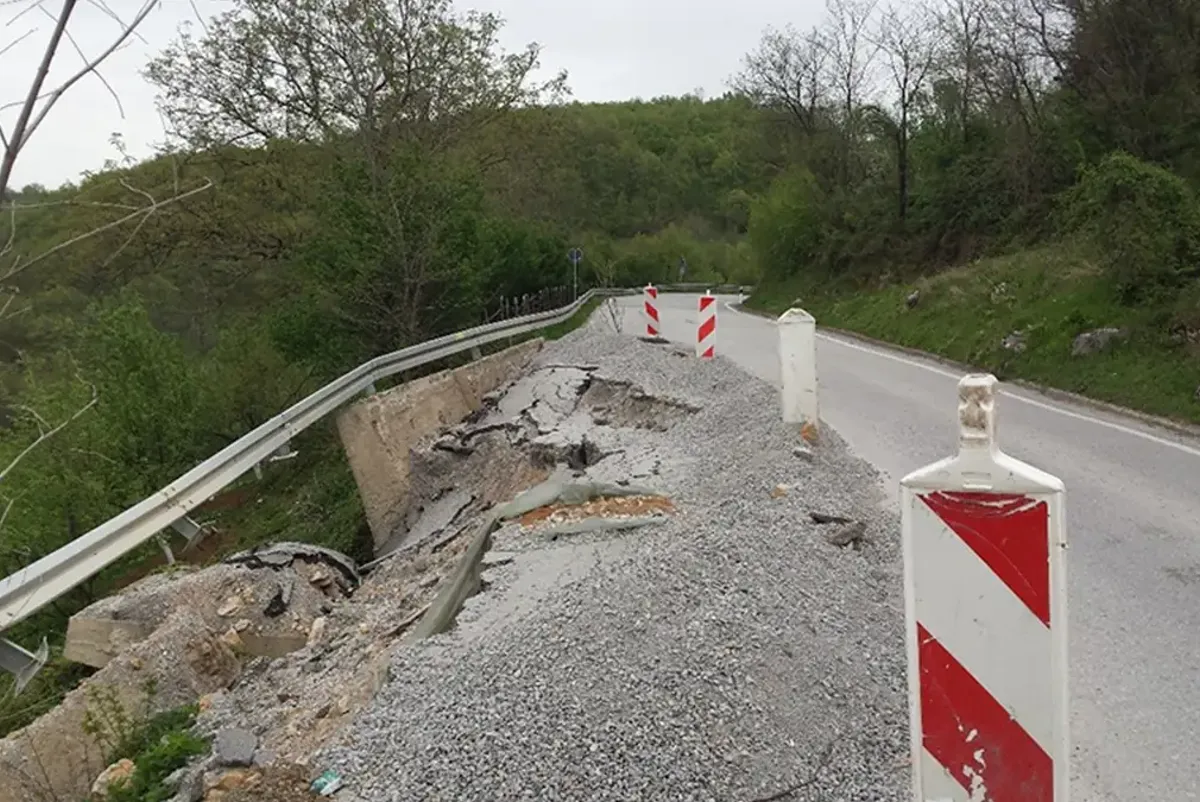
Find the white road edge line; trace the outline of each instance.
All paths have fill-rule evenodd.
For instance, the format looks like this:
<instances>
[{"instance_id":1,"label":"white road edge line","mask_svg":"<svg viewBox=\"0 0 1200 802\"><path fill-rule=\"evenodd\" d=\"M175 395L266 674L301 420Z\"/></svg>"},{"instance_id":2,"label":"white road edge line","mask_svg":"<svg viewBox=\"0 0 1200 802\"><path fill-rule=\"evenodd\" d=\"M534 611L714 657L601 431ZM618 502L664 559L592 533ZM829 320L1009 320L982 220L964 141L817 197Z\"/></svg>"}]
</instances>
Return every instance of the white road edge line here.
<instances>
[{"instance_id":1,"label":"white road edge line","mask_svg":"<svg viewBox=\"0 0 1200 802\"><path fill-rule=\"evenodd\" d=\"M1196 457L1200 457L1200 449L1133 427L1073 411L1057 405L1036 400L1002 387L1000 391L1003 395L1031 406L1053 412L1067 417L1094 424L1171 448ZM951 371L880 349L850 342L846 339L828 334L818 333L818 338L855 350L886 358L906 365L918 368L956 380L965 374ZM734 308L731 302L726 302L725 306L730 312L767 321L767 319Z\"/></svg>"}]
</instances>

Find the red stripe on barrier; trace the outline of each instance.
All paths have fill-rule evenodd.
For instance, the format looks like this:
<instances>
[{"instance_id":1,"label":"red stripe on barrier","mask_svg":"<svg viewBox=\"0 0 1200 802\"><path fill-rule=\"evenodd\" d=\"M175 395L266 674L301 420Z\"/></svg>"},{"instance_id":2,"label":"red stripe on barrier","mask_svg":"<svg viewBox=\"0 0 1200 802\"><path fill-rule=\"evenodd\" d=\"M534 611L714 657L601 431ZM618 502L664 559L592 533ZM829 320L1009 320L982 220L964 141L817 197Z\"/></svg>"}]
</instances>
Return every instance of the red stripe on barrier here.
<instances>
[{"instance_id":1,"label":"red stripe on barrier","mask_svg":"<svg viewBox=\"0 0 1200 802\"><path fill-rule=\"evenodd\" d=\"M656 287L646 287L646 291L651 297L656 299L658 295L658 291Z\"/></svg>"},{"instance_id":2,"label":"red stripe on barrier","mask_svg":"<svg viewBox=\"0 0 1200 802\"><path fill-rule=\"evenodd\" d=\"M918 623L918 643L920 674L920 705L924 747L974 798L991 802L1053 802L1053 760L1021 726L927 630Z\"/></svg>"},{"instance_id":3,"label":"red stripe on barrier","mask_svg":"<svg viewBox=\"0 0 1200 802\"><path fill-rule=\"evenodd\" d=\"M709 308L716 300L716 298L711 296L701 296L700 301L700 311L703 311Z\"/></svg>"},{"instance_id":4,"label":"red stripe on barrier","mask_svg":"<svg viewBox=\"0 0 1200 802\"><path fill-rule=\"evenodd\" d=\"M701 358L711 359L715 357L715 351L714 347L709 347L701 354Z\"/></svg>"},{"instance_id":5,"label":"red stripe on barrier","mask_svg":"<svg viewBox=\"0 0 1200 802\"><path fill-rule=\"evenodd\" d=\"M659 319L659 315L657 309L648 302L645 305L645 310L648 315L656 321L660 320Z\"/></svg>"},{"instance_id":6,"label":"red stripe on barrier","mask_svg":"<svg viewBox=\"0 0 1200 802\"><path fill-rule=\"evenodd\" d=\"M710 317L702 322L699 329L698 339L702 342L707 338L712 335L715 330L716 324L715 318Z\"/></svg>"},{"instance_id":7,"label":"red stripe on barrier","mask_svg":"<svg viewBox=\"0 0 1200 802\"><path fill-rule=\"evenodd\" d=\"M920 496L924 503L982 559L989 568L1046 626L1050 626L1050 601L1048 505L1021 495L956 492L935 492Z\"/></svg>"}]
</instances>

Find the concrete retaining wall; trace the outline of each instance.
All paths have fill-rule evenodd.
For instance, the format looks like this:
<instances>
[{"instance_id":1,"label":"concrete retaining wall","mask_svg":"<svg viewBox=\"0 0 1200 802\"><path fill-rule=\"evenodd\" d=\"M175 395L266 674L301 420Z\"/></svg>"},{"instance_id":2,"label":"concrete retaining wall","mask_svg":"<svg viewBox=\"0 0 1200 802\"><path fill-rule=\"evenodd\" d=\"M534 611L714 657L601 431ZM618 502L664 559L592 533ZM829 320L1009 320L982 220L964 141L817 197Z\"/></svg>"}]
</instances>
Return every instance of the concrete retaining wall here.
<instances>
[{"instance_id":1,"label":"concrete retaining wall","mask_svg":"<svg viewBox=\"0 0 1200 802\"><path fill-rule=\"evenodd\" d=\"M534 339L460 367L421 378L355 403L340 412L337 419L339 434L359 490L376 548L381 548L403 522L406 515L410 485L410 451L428 441L440 429L459 422L481 407L483 396L503 386L526 368L544 343L541 339Z\"/></svg>"}]
</instances>

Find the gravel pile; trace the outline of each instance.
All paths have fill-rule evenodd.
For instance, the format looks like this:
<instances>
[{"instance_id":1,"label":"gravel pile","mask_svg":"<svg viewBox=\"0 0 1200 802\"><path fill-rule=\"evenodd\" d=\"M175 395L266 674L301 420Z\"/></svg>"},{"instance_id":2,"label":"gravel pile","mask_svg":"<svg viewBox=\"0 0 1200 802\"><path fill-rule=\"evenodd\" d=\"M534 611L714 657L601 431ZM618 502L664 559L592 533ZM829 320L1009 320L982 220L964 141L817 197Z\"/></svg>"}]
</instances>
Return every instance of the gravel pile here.
<instances>
[{"instance_id":1,"label":"gravel pile","mask_svg":"<svg viewBox=\"0 0 1200 802\"><path fill-rule=\"evenodd\" d=\"M672 348L606 333L600 315L590 325L542 351L539 363L598 366L596 378L631 382L649 394L700 408L659 430L597 425L588 435L608 456L587 470L588 477L607 482L628 480L631 466L653 464L652 474L635 482L669 494L678 510L662 525L627 532L566 536L525 551L489 573L489 589L470 601L452 632L394 650L390 678L373 703L315 759L314 769L334 769L345 779L347 796L365 800L792 800L865 802L906 798L908 781L902 590L898 521L881 507L876 476L827 429L809 457L797 456L798 436L778 421L778 392L720 358L704 364ZM860 548L837 548L808 517L811 510L852 517L868 525Z\"/></svg>"}]
</instances>

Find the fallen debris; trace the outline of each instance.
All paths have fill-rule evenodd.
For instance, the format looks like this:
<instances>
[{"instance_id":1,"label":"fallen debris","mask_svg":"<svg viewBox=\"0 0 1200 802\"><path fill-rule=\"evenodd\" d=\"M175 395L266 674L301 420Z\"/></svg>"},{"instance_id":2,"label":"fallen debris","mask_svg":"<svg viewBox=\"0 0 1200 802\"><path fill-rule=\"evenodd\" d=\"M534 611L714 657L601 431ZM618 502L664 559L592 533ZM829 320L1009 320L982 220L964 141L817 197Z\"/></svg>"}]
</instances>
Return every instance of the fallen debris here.
<instances>
[{"instance_id":1,"label":"fallen debris","mask_svg":"<svg viewBox=\"0 0 1200 802\"><path fill-rule=\"evenodd\" d=\"M244 767L252 764L258 744L257 736L252 732L246 729L238 727L230 727L218 732L213 742L213 752L221 765L235 767Z\"/></svg>"},{"instance_id":2,"label":"fallen debris","mask_svg":"<svg viewBox=\"0 0 1200 802\"><path fill-rule=\"evenodd\" d=\"M675 512L675 507L669 498L659 495L636 495L632 496L599 497L580 504L567 504L557 503L531 510L518 519L524 527L532 528L544 523L555 525L560 523L575 522L590 518L645 517L656 514L663 515Z\"/></svg>"},{"instance_id":3,"label":"fallen debris","mask_svg":"<svg viewBox=\"0 0 1200 802\"><path fill-rule=\"evenodd\" d=\"M824 513L816 511L810 511L809 516L816 524L845 524L850 523L852 519L844 516Z\"/></svg>"},{"instance_id":4,"label":"fallen debris","mask_svg":"<svg viewBox=\"0 0 1200 802\"><path fill-rule=\"evenodd\" d=\"M852 544L856 544L864 538L866 530L866 523L859 521L852 521L843 525L837 530L826 536L826 540L832 545L840 547L844 547Z\"/></svg>"},{"instance_id":5,"label":"fallen debris","mask_svg":"<svg viewBox=\"0 0 1200 802\"><path fill-rule=\"evenodd\" d=\"M354 561L347 556L336 551L315 545L293 542L279 542L246 550L227 557L222 562L232 565L244 565L252 569L267 568L277 570L292 566L296 560L309 564L323 564L335 570L339 578L338 584L346 595L350 595L362 582Z\"/></svg>"}]
</instances>

